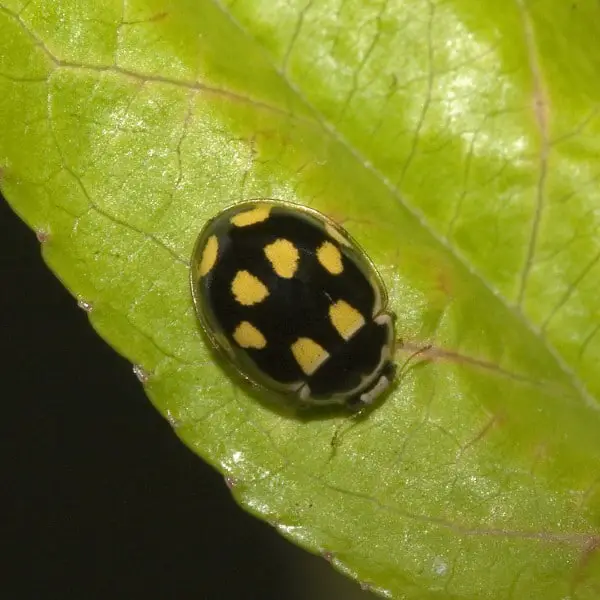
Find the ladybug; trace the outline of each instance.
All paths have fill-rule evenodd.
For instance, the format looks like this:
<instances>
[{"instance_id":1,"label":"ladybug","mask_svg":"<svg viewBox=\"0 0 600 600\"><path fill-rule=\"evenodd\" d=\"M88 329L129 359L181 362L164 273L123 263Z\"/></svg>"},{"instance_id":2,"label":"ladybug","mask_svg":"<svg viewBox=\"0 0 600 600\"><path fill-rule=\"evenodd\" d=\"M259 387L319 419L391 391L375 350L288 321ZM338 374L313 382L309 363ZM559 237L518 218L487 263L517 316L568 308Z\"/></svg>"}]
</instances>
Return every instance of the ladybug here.
<instances>
[{"instance_id":1,"label":"ladybug","mask_svg":"<svg viewBox=\"0 0 600 600\"><path fill-rule=\"evenodd\" d=\"M390 385L394 378L395 315L387 309L387 294L383 283L372 262L345 230L328 217L310 208L286 202L261 199L236 204L227 208L208 221L198 236L191 259L190 282L195 309L202 328L215 349L224 355L245 379L256 386L288 396L301 405L321 405L342 404L357 411L373 403Z\"/></svg>"}]
</instances>

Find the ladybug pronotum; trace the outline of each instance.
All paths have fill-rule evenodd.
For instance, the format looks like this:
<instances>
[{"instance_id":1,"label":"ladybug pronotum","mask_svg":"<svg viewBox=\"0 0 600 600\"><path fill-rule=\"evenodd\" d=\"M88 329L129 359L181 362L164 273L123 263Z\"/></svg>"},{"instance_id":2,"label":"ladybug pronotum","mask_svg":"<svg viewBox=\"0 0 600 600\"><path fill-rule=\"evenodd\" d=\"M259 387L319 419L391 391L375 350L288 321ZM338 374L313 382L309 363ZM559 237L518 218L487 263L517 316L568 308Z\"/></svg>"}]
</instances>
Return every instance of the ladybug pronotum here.
<instances>
[{"instance_id":1,"label":"ladybug pronotum","mask_svg":"<svg viewBox=\"0 0 600 600\"><path fill-rule=\"evenodd\" d=\"M304 405L345 404L354 410L369 405L388 388L394 377L394 314L387 309L387 295L382 280L370 260L345 230L324 215L312 209L289 203L262 199L237 204L222 211L206 224L199 235L191 259L190 280L195 309L202 327L213 346L224 354L246 380L269 390L291 396Z\"/></svg>"}]
</instances>

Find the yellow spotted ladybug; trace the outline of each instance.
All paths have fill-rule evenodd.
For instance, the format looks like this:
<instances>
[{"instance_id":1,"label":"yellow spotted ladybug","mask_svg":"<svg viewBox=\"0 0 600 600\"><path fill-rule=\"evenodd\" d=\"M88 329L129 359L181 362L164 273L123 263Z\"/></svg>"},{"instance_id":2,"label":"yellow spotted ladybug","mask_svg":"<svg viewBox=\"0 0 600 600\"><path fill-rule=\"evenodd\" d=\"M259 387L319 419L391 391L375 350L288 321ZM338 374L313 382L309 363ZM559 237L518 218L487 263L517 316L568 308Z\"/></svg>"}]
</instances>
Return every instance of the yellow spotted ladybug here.
<instances>
[{"instance_id":1,"label":"yellow spotted ladybug","mask_svg":"<svg viewBox=\"0 0 600 600\"><path fill-rule=\"evenodd\" d=\"M209 221L199 234L192 256L190 274L192 294L198 318L210 342L226 356L246 380L275 392L291 395L303 405L345 404L352 409L359 409L373 402L392 382L396 369L393 361L395 334L393 313L387 310L387 294L381 278L370 260L346 231L323 214L309 208L285 202L262 199L237 204L225 209Z\"/></svg>"}]
</instances>

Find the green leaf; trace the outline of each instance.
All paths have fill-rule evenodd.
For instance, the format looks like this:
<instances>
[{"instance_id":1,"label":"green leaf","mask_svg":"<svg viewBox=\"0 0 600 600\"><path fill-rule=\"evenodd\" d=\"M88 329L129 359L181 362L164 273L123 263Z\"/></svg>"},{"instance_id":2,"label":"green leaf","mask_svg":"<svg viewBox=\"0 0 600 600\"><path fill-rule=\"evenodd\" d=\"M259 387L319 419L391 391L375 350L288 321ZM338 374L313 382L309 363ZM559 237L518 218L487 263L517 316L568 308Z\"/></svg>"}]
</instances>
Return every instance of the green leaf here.
<instances>
[{"instance_id":1,"label":"green leaf","mask_svg":"<svg viewBox=\"0 0 600 600\"><path fill-rule=\"evenodd\" d=\"M5 197L42 240L44 259L77 298L91 307L90 322L113 347L138 366L149 396L185 443L226 475L240 504L310 551L324 554L336 567L383 594L402 599L591 599L600 597L600 411L600 284L600 156L598 3L593 0L484 1L268 0L104 0L0 0L0 164ZM214 363L198 331L188 288L188 261L196 236L205 220L233 201L269 196L306 203L339 219L367 250L387 282L406 353L431 342L428 362L408 371L382 405L360 422L344 416L307 420L267 408L236 385Z\"/></svg>"}]
</instances>

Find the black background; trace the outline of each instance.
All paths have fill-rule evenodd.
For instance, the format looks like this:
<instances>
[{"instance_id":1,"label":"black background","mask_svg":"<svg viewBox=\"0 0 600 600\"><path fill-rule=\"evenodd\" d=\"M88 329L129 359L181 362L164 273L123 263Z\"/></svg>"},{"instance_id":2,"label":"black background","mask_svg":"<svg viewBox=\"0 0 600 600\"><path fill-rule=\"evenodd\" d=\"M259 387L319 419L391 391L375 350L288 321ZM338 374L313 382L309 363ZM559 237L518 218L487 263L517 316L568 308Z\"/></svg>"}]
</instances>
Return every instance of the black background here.
<instances>
[{"instance_id":1,"label":"black background","mask_svg":"<svg viewBox=\"0 0 600 600\"><path fill-rule=\"evenodd\" d=\"M308 554L280 537L272 528L245 513L233 500L221 476L188 450L147 400L130 364L114 352L91 328L85 314L42 261L38 240L0 197L1 268L0 319L2 354L1 484L4 508L0 512L1 565L0 598L13 600L78 599L239 599L283 600L372 598L351 581L337 574L323 559Z\"/></svg>"}]
</instances>

